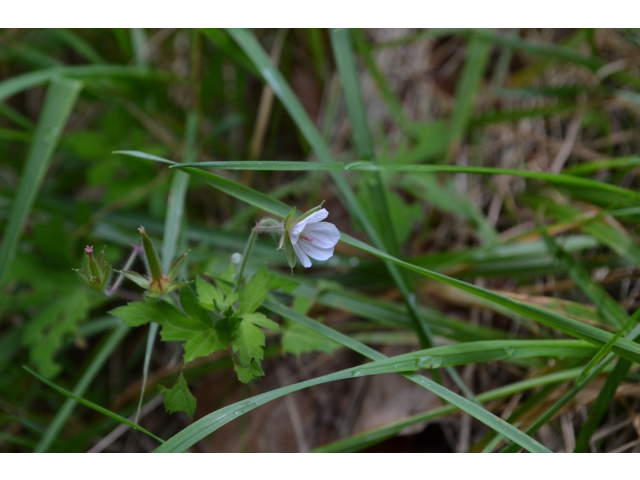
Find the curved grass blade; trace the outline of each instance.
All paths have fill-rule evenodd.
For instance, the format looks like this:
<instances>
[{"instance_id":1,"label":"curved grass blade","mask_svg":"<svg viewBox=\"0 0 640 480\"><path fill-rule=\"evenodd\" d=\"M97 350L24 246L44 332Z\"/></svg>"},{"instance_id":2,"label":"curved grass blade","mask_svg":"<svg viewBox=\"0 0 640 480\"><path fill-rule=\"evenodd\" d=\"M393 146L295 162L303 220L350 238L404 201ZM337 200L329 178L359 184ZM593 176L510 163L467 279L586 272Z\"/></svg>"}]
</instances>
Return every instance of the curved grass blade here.
<instances>
[{"instance_id":1,"label":"curved grass blade","mask_svg":"<svg viewBox=\"0 0 640 480\"><path fill-rule=\"evenodd\" d=\"M599 425L602 418L609 408L619 385L625 378L633 363L626 359L619 359L619 360L599 393L595 403L590 410L587 420L583 425L576 439L574 453L585 452L589 444L591 438Z\"/></svg>"},{"instance_id":2,"label":"curved grass blade","mask_svg":"<svg viewBox=\"0 0 640 480\"><path fill-rule=\"evenodd\" d=\"M102 407L84 399L58 386L39 375L28 367L26 366L22 366L26 371L48 386L75 402L80 403L101 413L117 421L143 433L153 438L163 444L163 440L159 438L150 432L143 428L138 426L127 419L116 414Z\"/></svg>"},{"instance_id":3,"label":"curved grass blade","mask_svg":"<svg viewBox=\"0 0 640 480\"><path fill-rule=\"evenodd\" d=\"M477 405L419 374L405 372L421 367L417 366L426 355L430 358L440 357L447 362L447 352L451 352L452 358L467 361L474 361L474 346L470 344L440 347L389 358L327 327L304 316L273 301L268 301L267 306L272 311L298 321L301 317L306 325L321 333L326 329L333 339L361 352L366 352L368 357L381 358L369 363L264 393L228 406L210 414L184 429L155 450L157 452L178 452L183 451L195 443L235 418L277 398L314 385L350 378L385 373L398 372L460 408L497 431L520 444L524 443L530 452L548 452L548 450L537 442L521 434L518 430ZM493 342L477 342L475 353L478 359L485 358L487 345ZM502 346L504 342L500 341L495 353L502 355L508 354ZM541 351L531 347L529 354L538 355ZM570 343L564 341L564 346L554 352L564 351ZM580 348L586 348L580 341L572 343ZM506 342L510 345L516 345L517 341ZM526 348L521 352L525 355Z\"/></svg>"},{"instance_id":4,"label":"curved grass blade","mask_svg":"<svg viewBox=\"0 0 640 480\"><path fill-rule=\"evenodd\" d=\"M626 312L608 293L602 286L593 280L585 267L568 254L542 229L541 234L551 254L557 258L563 268L568 272L570 276L582 290L592 301L602 314L609 325L622 329L629 321L629 317ZM620 336L622 332L619 332L615 338Z\"/></svg>"},{"instance_id":5,"label":"curved grass blade","mask_svg":"<svg viewBox=\"0 0 640 480\"><path fill-rule=\"evenodd\" d=\"M314 449L313 452L318 453L356 452L378 443L399 433L406 428L423 422L440 418L455 412L459 409L451 404L414 415L393 423L358 433L347 438L338 440ZM477 400L483 403L502 398L537 387L555 384L575 378L580 372L579 367L524 380L477 395ZM498 434L497 438L501 438Z\"/></svg>"},{"instance_id":6,"label":"curved grass blade","mask_svg":"<svg viewBox=\"0 0 640 480\"><path fill-rule=\"evenodd\" d=\"M24 224L44 178L53 154L82 86L81 82L60 78L55 78L48 88L44 103L27 157L17 190L12 202L10 216L4 232L2 244L0 251L0 287L1 287L9 265L13 259Z\"/></svg>"},{"instance_id":7,"label":"curved grass blade","mask_svg":"<svg viewBox=\"0 0 640 480\"><path fill-rule=\"evenodd\" d=\"M590 373L580 382L575 384L575 386L553 405L526 430L528 434L533 435L557 413L583 388L592 380L605 369L605 368L616 356L612 354L608 354L602 362L592 369ZM637 340L640 335L640 325L637 325L627 336L628 339ZM518 448L516 445L512 444L503 448L502 452L515 452ZM608 391L603 395L601 394L603 398L607 397L610 393ZM640 312L640 309L634 316Z\"/></svg>"},{"instance_id":8,"label":"curved grass blade","mask_svg":"<svg viewBox=\"0 0 640 480\"><path fill-rule=\"evenodd\" d=\"M106 60L84 39L68 29L58 28L48 29L52 34L56 36L71 47L78 53L94 64L107 64Z\"/></svg>"},{"instance_id":9,"label":"curved grass blade","mask_svg":"<svg viewBox=\"0 0 640 480\"><path fill-rule=\"evenodd\" d=\"M535 306L524 303L445 275L426 269L396 258L345 233L341 233L340 241L382 259L387 260L397 265L420 274L426 277L449 285L472 294L496 304L505 307L513 312L530 318L575 337L595 344L600 347L608 342L614 336L610 333L597 328ZM260 208L269 213L283 217L290 211L290 207L250 188L208 172L195 168L187 168L186 171L201 178L210 185L226 193ZM625 339L619 339L613 348L613 352L640 364L640 345ZM142 158L155 159L159 158L146 154L136 152L132 155ZM165 163L176 163L163 159L158 159Z\"/></svg>"},{"instance_id":10,"label":"curved grass blade","mask_svg":"<svg viewBox=\"0 0 640 480\"><path fill-rule=\"evenodd\" d=\"M77 399L82 396L114 350L130 330L128 326L121 324L113 332L102 346L81 377L73 390L74 391L70 394L77 398L69 397L58 411L42 438L38 443L34 452L46 452L54 441L64 426L77 404ZM43 381L48 384L46 380L44 380L36 374L35 375Z\"/></svg>"},{"instance_id":11,"label":"curved grass blade","mask_svg":"<svg viewBox=\"0 0 640 480\"><path fill-rule=\"evenodd\" d=\"M562 185L613 193L630 200L640 200L640 194L624 188L590 179L565 174L501 168L440 165L388 164L374 164L362 161L348 163L342 162L321 162L273 161L216 161L177 165L171 168L183 168L192 167L233 170L295 171L342 171L415 173L461 173L487 175L506 175L544 181L557 185Z\"/></svg>"},{"instance_id":12,"label":"curved grass blade","mask_svg":"<svg viewBox=\"0 0 640 480\"><path fill-rule=\"evenodd\" d=\"M80 79L115 77L144 77L159 76L160 72L155 72L151 70L138 67L129 66L107 65L91 65L89 66L73 66L55 67L28 73L11 78L0 83L0 101L6 100L5 99L30 88L46 83L56 76L62 76Z\"/></svg>"},{"instance_id":13,"label":"curved grass blade","mask_svg":"<svg viewBox=\"0 0 640 480\"><path fill-rule=\"evenodd\" d=\"M458 148L473 112L474 102L482 83L484 73L491 51L491 42L477 35L472 31L469 36L469 41L466 59L461 78L456 87L455 106L452 118L450 123L448 156L449 160Z\"/></svg>"}]
</instances>

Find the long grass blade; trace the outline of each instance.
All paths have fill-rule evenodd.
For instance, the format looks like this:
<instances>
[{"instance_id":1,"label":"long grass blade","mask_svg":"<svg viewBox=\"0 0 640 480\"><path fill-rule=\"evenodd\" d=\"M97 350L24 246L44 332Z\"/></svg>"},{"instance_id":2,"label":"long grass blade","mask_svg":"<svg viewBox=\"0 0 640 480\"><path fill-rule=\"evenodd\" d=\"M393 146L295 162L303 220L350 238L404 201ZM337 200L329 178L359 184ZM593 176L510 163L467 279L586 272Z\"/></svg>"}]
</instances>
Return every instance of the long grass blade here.
<instances>
[{"instance_id":1,"label":"long grass blade","mask_svg":"<svg viewBox=\"0 0 640 480\"><path fill-rule=\"evenodd\" d=\"M11 206L11 210L0 250L0 287L2 286L9 266L15 254L23 227L43 181L53 154L82 86L81 82L60 78L56 78L51 81L44 103L43 109L38 122L16 193Z\"/></svg>"},{"instance_id":2,"label":"long grass blade","mask_svg":"<svg viewBox=\"0 0 640 480\"><path fill-rule=\"evenodd\" d=\"M143 428L138 426L127 419L116 414L92 402L86 400L64 389L44 378L28 367L24 366L23 367L26 371L48 386L65 396L71 401L79 403L88 407L134 429L146 434L147 435L163 444L163 440L159 438L150 432Z\"/></svg>"},{"instance_id":3,"label":"long grass blade","mask_svg":"<svg viewBox=\"0 0 640 480\"><path fill-rule=\"evenodd\" d=\"M69 397L58 411L45 433L35 448L35 452L47 452L55 440L76 407L78 402L115 349L131 329L125 325L120 325L111 334L106 341L101 347L79 380L71 393L74 397ZM54 388L53 386L33 372L30 372L41 380Z\"/></svg>"},{"instance_id":4,"label":"long grass blade","mask_svg":"<svg viewBox=\"0 0 640 480\"><path fill-rule=\"evenodd\" d=\"M355 434L349 437L335 441L317 448L313 451L319 453L356 452L365 449L399 433L407 428L420 423L437 419L455 412L458 408L452 405L446 405L426 412L420 413L392 423ZM480 394L475 398L484 403L538 387L555 384L573 379L580 373L580 369L576 368L553 373L521 381Z\"/></svg>"},{"instance_id":5,"label":"long grass blade","mask_svg":"<svg viewBox=\"0 0 640 480\"><path fill-rule=\"evenodd\" d=\"M558 173L554 173L502 168L441 165L385 164L374 164L362 161L348 163L340 162L322 162L270 161L218 161L216 162L204 162L188 164L182 164L172 168L184 168L193 167L232 170L295 171L328 171L333 172L342 171L416 173L460 173L486 175L507 175L549 182L555 185L589 189L596 192L610 192L628 200L636 200L640 199L640 194L624 188L602 182L580 177Z\"/></svg>"},{"instance_id":6,"label":"long grass blade","mask_svg":"<svg viewBox=\"0 0 640 480\"><path fill-rule=\"evenodd\" d=\"M418 374L405 372L419 368L416 366L428 356L423 368L428 368L432 358L446 363L447 352L457 348L469 360L473 354L471 345L440 347L389 358L370 348L276 302L269 300L264 304L269 310L301 323L318 332L323 334L376 361L369 363L258 395L223 408L204 417L177 434L155 450L157 452L181 452L227 423L247 412L270 401L290 393L319 384L344 379L382 373L403 372L404 376L426 388L498 431L519 444L524 443L530 452L549 452L547 449L532 439L521 435L520 431L509 425L481 407ZM510 356L511 351L502 346L498 348L502 355ZM485 356L486 344L480 347L481 356ZM534 348L535 356L540 353Z\"/></svg>"}]
</instances>

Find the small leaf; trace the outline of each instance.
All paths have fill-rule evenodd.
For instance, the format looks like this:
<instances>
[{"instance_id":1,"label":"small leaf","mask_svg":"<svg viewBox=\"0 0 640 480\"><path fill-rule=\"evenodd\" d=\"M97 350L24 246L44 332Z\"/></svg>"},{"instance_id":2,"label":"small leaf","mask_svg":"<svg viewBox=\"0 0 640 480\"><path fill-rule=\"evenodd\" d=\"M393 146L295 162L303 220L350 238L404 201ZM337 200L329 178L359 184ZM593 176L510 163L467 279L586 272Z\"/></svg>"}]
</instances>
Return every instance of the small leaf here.
<instances>
[{"instance_id":1,"label":"small leaf","mask_svg":"<svg viewBox=\"0 0 640 480\"><path fill-rule=\"evenodd\" d=\"M279 324L271 320L261 313L253 313L251 314L246 314L242 316L243 320L262 327L268 329L275 330L279 330Z\"/></svg>"},{"instance_id":2,"label":"small leaf","mask_svg":"<svg viewBox=\"0 0 640 480\"><path fill-rule=\"evenodd\" d=\"M191 287L187 287L182 289L180 293L180 302L181 306L187 315L200 321L205 325L209 327L213 326L212 320L205 308L199 303Z\"/></svg>"},{"instance_id":3,"label":"small leaf","mask_svg":"<svg viewBox=\"0 0 640 480\"><path fill-rule=\"evenodd\" d=\"M162 326L161 337L163 341L177 341L184 342L185 355L183 360L187 363L197 358L209 355L215 351L225 349L229 342L227 335L221 335L211 326L207 326L199 319L190 316L164 301L149 303L134 302L122 307L117 308L109 313L124 320L129 326L138 326L153 321L157 322Z\"/></svg>"},{"instance_id":4,"label":"small leaf","mask_svg":"<svg viewBox=\"0 0 640 480\"><path fill-rule=\"evenodd\" d=\"M218 321L215 325L215 329L220 332L226 334L230 338L235 334L239 326L242 321L242 317L234 315L232 312L225 317Z\"/></svg>"},{"instance_id":5,"label":"small leaf","mask_svg":"<svg viewBox=\"0 0 640 480\"><path fill-rule=\"evenodd\" d=\"M178 411L185 412L192 420L195 413L196 407L196 400L189 390L186 381L181 373L171 390L158 384L159 391L164 394L164 400L165 410L169 413L174 413Z\"/></svg>"},{"instance_id":6,"label":"small leaf","mask_svg":"<svg viewBox=\"0 0 640 480\"><path fill-rule=\"evenodd\" d=\"M260 328L253 324L249 316L245 316L239 324L236 331L232 337L231 341L234 354L240 364L245 367L249 367L253 359L259 361L263 359L263 350L265 343L265 338L264 334Z\"/></svg>"},{"instance_id":7,"label":"small leaf","mask_svg":"<svg viewBox=\"0 0 640 480\"><path fill-rule=\"evenodd\" d=\"M234 368L238 376L239 381L243 383L247 383L253 380L264 376L264 372L258 362L252 361L248 367L244 367L235 363Z\"/></svg>"},{"instance_id":8,"label":"small leaf","mask_svg":"<svg viewBox=\"0 0 640 480\"><path fill-rule=\"evenodd\" d=\"M196 290L200 304L206 309L211 310L220 311L222 305L224 301L224 296L222 292L213 285L207 282L199 276L196 279Z\"/></svg>"},{"instance_id":9,"label":"small leaf","mask_svg":"<svg viewBox=\"0 0 640 480\"><path fill-rule=\"evenodd\" d=\"M255 312L256 309L260 307L269 291L269 285L271 282L271 276L267 271L266 266L262 265L256 272L251 279L243 289L240 294L240 305L239 314L249 314Z\"/></svg>"}]
</instances>

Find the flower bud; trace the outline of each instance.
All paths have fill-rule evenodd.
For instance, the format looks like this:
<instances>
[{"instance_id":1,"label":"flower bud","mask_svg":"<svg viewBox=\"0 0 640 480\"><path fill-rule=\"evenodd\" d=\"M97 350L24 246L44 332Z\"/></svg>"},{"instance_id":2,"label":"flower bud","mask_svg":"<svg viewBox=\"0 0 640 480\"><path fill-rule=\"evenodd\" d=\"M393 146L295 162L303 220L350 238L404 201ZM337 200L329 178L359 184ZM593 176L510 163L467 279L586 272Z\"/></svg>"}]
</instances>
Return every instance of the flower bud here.
<instances>
[{"instance_id":1,"label":"flower bud","mask_svg":"<svg viewBox=\"0 0 640 480\"><path fill-rule=\"evenodd\" d=\"M165 294L185 286L189 282L174 282L177 277L186 257L186 253L179 256L173 261L169 269L168 275L164 274L161 266L160 259L151 240L148 236L143 226L138 229L141 234L149 279L136 272L127 270L120 272L124 277L132 281L147 291L147 297L152 298L160 298Z\"/></svg>"},{"instance_id":2,"label":"flower bud","mask_svg":"<svg viewBox=\"0 0 640 480\"><path fill-rule=\"evenodd\" d=\"M103 250L96 259L93 254L93 247L88 245L85 249L85 255L84 255L81 269L74 269L83 282L84 282L92 289L100 293L104 293L108 285L112 271L111 265L107 262Z\"/></svg>"}]
</instances>

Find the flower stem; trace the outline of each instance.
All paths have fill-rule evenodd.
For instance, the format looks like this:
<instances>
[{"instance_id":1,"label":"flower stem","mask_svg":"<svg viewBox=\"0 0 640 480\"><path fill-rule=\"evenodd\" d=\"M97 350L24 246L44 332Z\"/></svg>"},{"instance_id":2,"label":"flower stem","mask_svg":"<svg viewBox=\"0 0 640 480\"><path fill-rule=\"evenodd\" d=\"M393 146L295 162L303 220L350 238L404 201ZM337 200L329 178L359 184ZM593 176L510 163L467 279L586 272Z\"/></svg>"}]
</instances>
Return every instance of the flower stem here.
<instances>
[{"instance_id":1,"label":"flower stem","mask_svg":"<svg viewBox=\"0 0 640 480\"><path fill-rule=\"evenodd\" d=\"M245 268L256 238L259 232L255 229L252 229L251 233L246 246L244 252L242 256L242 261L233 291L234 294L238 289L240 283L242 279Z\"/></svg>"},{"instance_id":2,"label":"flower stem","mask_svg":"<svg viewBox=\"0 0 640 480\"><path fill-rule=\"evenodd\" d=\"M128 270L131 266L139 253L143 252L143 248L139 245L135 245L133 251L130 256L122 270ZM106 296L110 297L114 295L117 290L124 279L124 274L120 273L117 279L111 288L107 293L106 291Z\"/></svg>"}]
</instances>

